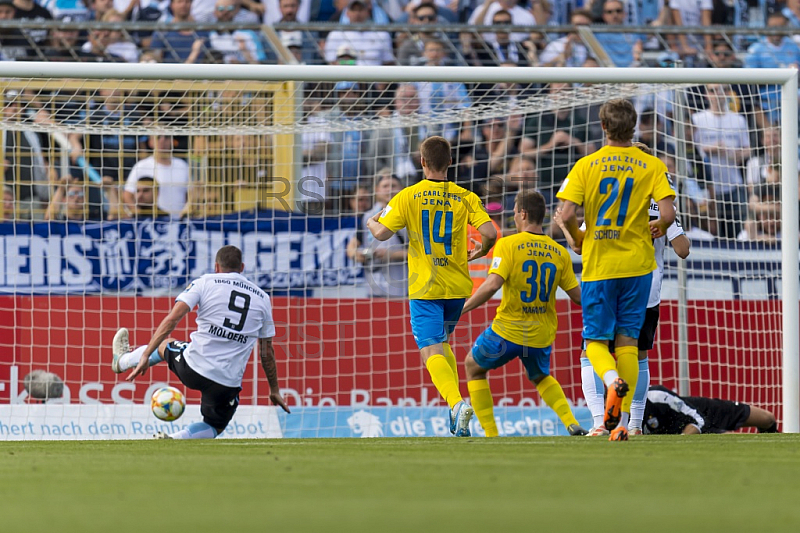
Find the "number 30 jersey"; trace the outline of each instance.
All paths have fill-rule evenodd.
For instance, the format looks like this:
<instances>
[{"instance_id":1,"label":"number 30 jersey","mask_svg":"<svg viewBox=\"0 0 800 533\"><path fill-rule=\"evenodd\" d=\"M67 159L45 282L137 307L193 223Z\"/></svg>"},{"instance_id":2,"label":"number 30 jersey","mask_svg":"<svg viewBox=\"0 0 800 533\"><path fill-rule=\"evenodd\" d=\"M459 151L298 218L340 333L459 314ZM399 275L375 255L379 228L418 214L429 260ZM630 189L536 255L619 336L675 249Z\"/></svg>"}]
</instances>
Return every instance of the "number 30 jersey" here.
<instances>
[{"instance_id":1,"label":"number 30 jersey","mask_svg":"<svg viewBox=\"0 0 800 533\"><path fill-rule=\"evenodd\" d=\"M504 278L502 299L492 326L493 331L507 340L528 347L543 348L551 346L555 338L558 325L558 320L555 306L557 286L567 291L578 286L571 259L566 249L547 236L523 232L499 240L495 246L490 274L497 274Z\"/></svg>"},{"instance_id":2,"label":"number 30 jersey","mask_svg":"<svg viewBox=\"0 0 800 533\"><path fill-rule=\"evenodd\" d=\"M615 147L605 146L596 152L579 160L575 165L563 183L556 197L584 206L587 229L583 246L583 281L593 281L643 276L656 268L652 239L650 234L648 210L651 198L656 202L676 194L670 182L666 166L657 158L646 154L635 147Z\"/></svg>"},{"instance_id":3,"label":"number 30 jersey","mask_svg":"<svg viewBox=\"0 0 800 533\"><path fill-rule=\"evenodd\" d=\"M382 213L379 222L395 233L406 226L409 238L409 298L426 300L467 298L472 294L473 284L469 274L467 258L468 249L467 224L477 228L491 221L480 199L473 193L451 182L425 179L413 186L405 188L392 199Z\"/></svg>"},{"instance_id":4,"label":"number 30 jersey","mask_svg":"<svg viewBox=\"0 0 800 533\"><path fill-rule=\"evenodd\" d=\"M245 368L257 339L275 337L275 329L269 296L239 273L216 273L204 275L194 281L175 299L193 308L197 306L197 331L191 334L191 342L184 353L187 362L191 368L206 378L229 387L240 387Z\"/></svg>"}]
</instances>

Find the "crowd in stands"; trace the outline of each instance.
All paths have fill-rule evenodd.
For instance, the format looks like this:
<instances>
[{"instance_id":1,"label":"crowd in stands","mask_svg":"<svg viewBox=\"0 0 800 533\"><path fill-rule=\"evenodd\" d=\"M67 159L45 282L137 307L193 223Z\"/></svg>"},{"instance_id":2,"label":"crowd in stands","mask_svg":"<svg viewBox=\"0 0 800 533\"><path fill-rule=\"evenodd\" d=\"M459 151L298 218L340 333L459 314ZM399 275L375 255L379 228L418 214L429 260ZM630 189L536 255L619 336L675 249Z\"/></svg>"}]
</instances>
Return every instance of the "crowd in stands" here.
<instances>
[{"instance_id":1,"label":"crowd in stands","mask_svg":"<svg viewBox=\"0 0 800 533\"><path fill-rule=\"evenodd\" d=\"M67 24L96 21L114 24L113 28L0 28L0 60L259 64L290 62L339 65L415 65L443 68L450 65L587 67L691 66L768 68L800 65L800 40L779 33L757 36L758 28L791 30L800 27L800 0L730 0L518 0L84 0L0 0L0 20L61 21ZM565 84L530 85L441 82L370 84L341 82L329 87L322 84L306 89L303 120L309 124L392 116L395 127L305 130L302 136L303 165L298 210L322 214L362 213L387 201L385 187L405 186L421 179L418 144L432 134L445 136L453 146L452 180L478 193L507 230L514 196L520 188L536 187L554 208L555 191L577 159L601 147L603 138L597 115L598 103L579 105L582 87ZM775 86L712 85L685 92L686 158L679 162L675 137L678 94L638 97L636 104L641 117L636 139L650 146L680 178L684 224L693 239L759 240L773 242L780 238L780 145L779 104ZM5 176L4 218L40 217L50 220L96 220L159 215L177 217L191 215L192 198L207 193L192 187L186 137L79 134L70 135L70 176L58 176L46 136L22 130L4 132ZM144 121L155 110L131 109L119 92L105 91L68 112L20 104L18 91L5 91L4 120L37 122L72 120L94 125ZM475 121L404 120L414 116L436 116L482 105L513 105L536 98L574 103L534 113L517 113ZM723 25L752 27L754 34L668 33L660 37L624 31L627 26L682 26L692 29ZM127 31L127 22L163 22L167 29ZM448 32L448 24L494 25L493 30ZM270 44L258 24L274 25L283 51ZM545 28L572 25L572 30L504 31L510 25ZM364 29L364 24L406 24L401 32ZM227 25L210 30L168 26L183 22ZM584 40L580 27L592 28L602 53ZM305 23L332 22L326 31L310 31ZM350 255L358 260L361 246L353 245ZM159 109L163 121L173 108Z\"/></svg>"}]
</instances>

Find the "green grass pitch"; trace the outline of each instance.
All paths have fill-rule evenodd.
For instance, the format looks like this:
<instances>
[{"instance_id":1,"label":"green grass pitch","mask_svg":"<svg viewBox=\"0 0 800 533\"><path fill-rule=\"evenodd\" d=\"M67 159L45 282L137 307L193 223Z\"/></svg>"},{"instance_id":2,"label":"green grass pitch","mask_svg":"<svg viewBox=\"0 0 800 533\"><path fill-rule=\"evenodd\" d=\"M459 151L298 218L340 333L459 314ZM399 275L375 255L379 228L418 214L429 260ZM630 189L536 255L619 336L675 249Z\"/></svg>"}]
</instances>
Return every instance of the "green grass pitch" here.
<instances>
[{"instance_id":1,"label":"green grass pitch","mask_svg":"<svg viewBox=\"0 0 800 533\"><path fill-rule=\"evenodd\" d=\"M285 532L498 531L765 532L800 531L800 435L761 435L744 434L683 437L640 437L625 444L590 438L353 439L174 441L41 442L0 443L0 532L147 532Z\"/></svg>"}]
</instances>

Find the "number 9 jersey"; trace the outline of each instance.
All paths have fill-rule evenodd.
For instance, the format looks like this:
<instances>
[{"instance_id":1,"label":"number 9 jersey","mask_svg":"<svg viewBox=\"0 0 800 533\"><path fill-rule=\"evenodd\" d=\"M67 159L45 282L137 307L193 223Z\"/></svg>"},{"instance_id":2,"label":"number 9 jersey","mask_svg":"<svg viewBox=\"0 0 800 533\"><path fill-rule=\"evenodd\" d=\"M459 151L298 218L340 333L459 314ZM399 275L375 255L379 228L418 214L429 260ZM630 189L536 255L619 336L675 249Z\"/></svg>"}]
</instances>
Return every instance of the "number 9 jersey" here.
<instances>
[{"instance_id":1,"label":"number 9 jersey","mask_svg":"<svg viewBox=\"0 0 800 533\"><path fill-rule=\"evenodd\" d=\"M426 300L467 298L471 295L473 287L468 268L467 256L468 252L467 224L477 228L491 220L477 195L451 182L425 179L415 185L404 189L393 198L382 212L379 222L395 233L406 226L409 238L409 298Z\"/></svg>"},{"instance_id":2,"label":"number 9 jersey","mask_svg":"<svg viewBox=\"0 0 800 533\"><path fill-rule=\"evenodd\" d=\"M504 279L502 299L492 326L493 331L503 338L516 344L529 347L544 348L552 346L559 323L555 306L557 287L567 291L578 286L571 259L566 249L548 236L524 232L500 239L495 246L490 274L497 274Z\"/></svg>"},{"instance_id":3,"label":"number 9 jersey","mask_svg":"<svg viewBox=\"0 0 800 533\"><path fill-rule=\"evenodd\" d=\"M238 272L205 274L192 282L176 299L193 308L197 306L197 330L191 334L191 342L184 353L187 362L192 369L204 377L228 387L240 387L245 368L257 339L275 337L275 329L269 296Z\"/></svg>"},{"instance_id":4,"label":"number 9 jersey","mask_svg":"<svg viewBox=\"0 0 800 533\"><path fill-rule=\"evenodd\" d=\"M559 199L583 205L587 229L583 245L583 262L582 281L593 281L636 277L648 274L656 268L652 239L650 234L648 210L651 198L657 202L676 194L671 184L665 164L657 158L644 153L636 147L617 147L605 146L596 152L579 160L566 178L557 195Z\"/></svg>"}]
</instances>

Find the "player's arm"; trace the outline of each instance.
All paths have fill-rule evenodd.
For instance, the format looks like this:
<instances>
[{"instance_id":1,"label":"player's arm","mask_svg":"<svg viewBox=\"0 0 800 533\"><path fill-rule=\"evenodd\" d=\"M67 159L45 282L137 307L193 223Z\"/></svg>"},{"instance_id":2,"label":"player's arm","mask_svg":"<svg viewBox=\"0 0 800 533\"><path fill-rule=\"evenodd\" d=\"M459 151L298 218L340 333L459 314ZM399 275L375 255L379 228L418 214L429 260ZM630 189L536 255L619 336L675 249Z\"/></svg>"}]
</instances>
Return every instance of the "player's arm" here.
<instances>
[{"instance_id":1,"label":"player's arm","mask_svg":"<svg viewBox=\"0 0 800 533\"><path fill-rule=\"evenodd\" d=\"M578 224L577 210L578 206L577 204L569 200L565 200L561 212L561 219L563 226L567 233L571 236L573 243L571 246L576 253L580 253L585 234L585 232L581 231Z\"/></svg>"},{"instance_id":2,"label":"player's arm","mask_svg":"<svg viewBox=\"0 0 800 533\"><path fill-rule=\"evenodd\" d=\"M463 308L462 314L470 311L482 305L490 299L504 283L504 278L496 273L491 273L484 282L472 296L468 299Z\"/></svg>"},{"instance_id":3,"label":"player's arm","mask_svg":"<svg viewBox=\"0 0 800 533\"><path fill-rule=\"evenodd\" d=\"M278 381L278 377L273 345L271 338L259 338L259 357L270 387L270 393L269 398L273 405L280 406L285 412L290 413L290 411L281 395Z\"/></svg>"},{"instance_id":4,"label":"player's arm","mask_svg":"<svg viewBox=\"0 0 800 533\"><path fill-rule=\"evenodd\" d=\"M379 241L385 241L392 237L395 232L391 230L381 223L379 220L383 212L380 211L373 216L369 218L367 222L367 227L375 239Z\"/></svg>"},{"instance_id":5,"label":"player's arm","mask_svg":"<svg viewBox=\"0 0 800 533\"><path fill-rule=\"evenodd\" d=\"M581 296L580 285L569 290L565 291L571 300L577 305L581 305Z\"/></svg>"},{"instance_id":6,"label":"player's arm","mask_svg":"<svg viewBox=\"0 0 800 533\"><path fill-rule=\"evenodd\" d=\"M674 222L676 215L674 205L675 196L669 196L658 201L659 211L659 219L650 222L651 233L654 238L659 238L667 234L668 227Z\"/></svg>"},{"instance_id":7,"label":"player's arm","mask_svg":"<svg viewBox=\"0 0 800 533\"><path fill-rule=\"evenodd\" d=\"M187 304L181 301L177 301L168 315L162 321L144 351L137 366L133 370L126 380L132 382L137 377L144 374L149 367L148 359L151 354L160 347L163 342L167 339L181 321L191 310Z\"/></svg>"},{"instance_id":8,"label":"player's arm","mask_svg":"<svg viewBox=\"0 0 800 533\"><path fill-rule=\"evenodd\" d=\"M497 241L497 231L491 221L488 221L480 225L477 229L481 235L481 242L474 241L475 247L468 254L468 262L487 255Z\"/></svg>"},{"instance_id":9,"label":"player's arm","mask_svg":"<svg viewBox=\"0 0 800 533\"><path fill-rule=\"evenodd\" d=\"M691 242L689 238L684 234L677 237L670 241L671 246L677 255L682 259L686 259L690 255Z\"/></svg>"}]
</instances>

